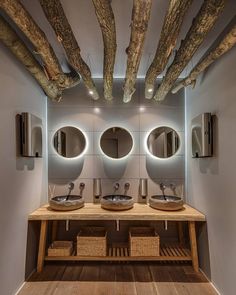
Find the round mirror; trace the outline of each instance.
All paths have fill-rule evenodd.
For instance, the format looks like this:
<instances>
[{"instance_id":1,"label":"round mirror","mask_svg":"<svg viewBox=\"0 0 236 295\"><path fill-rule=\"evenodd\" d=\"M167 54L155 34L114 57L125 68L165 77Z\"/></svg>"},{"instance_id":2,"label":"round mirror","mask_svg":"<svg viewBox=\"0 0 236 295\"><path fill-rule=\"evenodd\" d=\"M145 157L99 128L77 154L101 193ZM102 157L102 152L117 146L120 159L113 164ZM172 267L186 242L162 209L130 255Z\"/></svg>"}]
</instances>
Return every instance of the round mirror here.
<instances>
[{"instance_id":1,"label":"round mirror","mask_svg":"<svg viewBox=\"0 0 236 295\"><path fill-rule=\"evenodd\" d=\"M111 158L118 159L122 158L129 154L132 148L133 144L133 140L131 134L126 130L122 128L118 127L114 127L107 129L102 135L100 140L100 144L101 148L105 155L106 155Z\"/></svg>"},{"instance_id":2,"label":"round mirror","mask_svg":"<svg viewBox=\"0 0 236 295\"><path fill-rule=\"evenodd\" d=\"M78 129L74 127L68 126L67 126L58 130L55 134L53 140L54 147L58 154L66 158L73 158L79 156L84 151L86 144L86 140L84 134Z\"/></svg>"},{"instance_id":3,"label":"round mirror","mask_svg":"<svg viewBox=\"0 0 236 295\"><path fill-rule=\"evenodd\" d=\"M168 127L162 126L163 127L154 128L156 129L152 130L148 137L147 142L147 146L150 153L154 156L160 158L168 158L174 155L177 151L180 145L180 141L179 137L177 133L174 129Z\"/></svg>"}]
</instances>

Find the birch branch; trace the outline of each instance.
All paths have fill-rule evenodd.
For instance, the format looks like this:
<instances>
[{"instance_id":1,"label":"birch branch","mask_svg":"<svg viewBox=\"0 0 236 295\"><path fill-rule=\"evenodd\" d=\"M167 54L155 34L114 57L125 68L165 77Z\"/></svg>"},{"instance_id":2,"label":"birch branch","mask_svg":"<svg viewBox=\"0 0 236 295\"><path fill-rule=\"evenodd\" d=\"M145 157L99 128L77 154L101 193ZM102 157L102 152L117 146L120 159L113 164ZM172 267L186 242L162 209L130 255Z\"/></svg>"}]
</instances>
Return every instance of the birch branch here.
<instances>
[{"instance_id":1,"label":"birch branch","mask_svg":"<svg viewBox=\"0 0 236 295\"><path fill-rule=\"evenodd\" d=\"M165 16L164 22L161 33L159 42L156 51L155 56L147 72L145 79L145 97L150 100L153 96L155 83L157 76L161 74L165 68L172 53L176 45L177 40L183 21L185 15L193 0L170 0L168 10Z\"/></svg>"},{"instance_id":2,"label":"birch branch","mask_svg":"<svg viewBox=\"0 0 236 295\"><path fill-rule=\"evenodd\" d=\"M44 33L38 26L30 15L21 3L17 0L0 0L0 6L5 12L16 24L20 29L27 37L35 47L36 51L41 57L48 76L52 80L56 82L60 88L68 88L75 85L79 83L79 76L71 77L63 73L59 63L55 54Z\"/></svg>"},{"instance_id":3,"label":"birch branch","mask_svg":"<svg viewBox=\"0 0 236 295\"><path fill-rule=\"evenodd\" d=\"M4 43L6 47L10 49L11 51L16 57L25 67L31 74L42 88L48 97L56 101L60 101L62 95L61 91L58 87L55 82L48 80L43 70L36 60L32 54L23 42L16 33L5 20L1 15L0 18L0 40Z\"/></svg>"},{"instance_id":4,"label":"birch branch","mask_svg":"<svg viewBox=\"0 0 236 295\"><path fill-rule=\"evenodd\" d=\"M63 46L70 64L79 72L83 80L85 85L89 91L89 93L95 101L99 96L92 78L91 76L91 72L88 66L82 58L80 52L81 51L79 46L74 35L71 27L64 12L63 8L59 0L39 0L45 14L49 22L54 30L57 37Z\"/></svg>"},{"instance_id":5,"label":"birch branch","mask_svg":"<svg viewBox=\"0 0 236 295\"><path fill-rule=\"evenodd\" d=\"M126 51L127 53L127 64L125 81L124 86L124 90L123 101L126 103L130 101L135 90L135 85L137 74L141 59L142 55L144 42L149 20L151 10L152 0L133 0L132 20L131 27L131 31L130 42L128 47Z\"/></svg>"},{"instance_id":6,"label":"birch branch","mask_svg":"<svg viewBox=\"0 0 236 295\"><path fill-rule=\"evenodd\" d=\"M226 0L204 0L204 1L185 38L181 43L180 47L177 52L173 62L168 69L166 74L154 97L155 100L160 101L164 100L166 96L171 89L181 73L184 69L204 40L208 32L211 30L217 19L222 12L225 6Z\"/></svg>"}]
</instances>

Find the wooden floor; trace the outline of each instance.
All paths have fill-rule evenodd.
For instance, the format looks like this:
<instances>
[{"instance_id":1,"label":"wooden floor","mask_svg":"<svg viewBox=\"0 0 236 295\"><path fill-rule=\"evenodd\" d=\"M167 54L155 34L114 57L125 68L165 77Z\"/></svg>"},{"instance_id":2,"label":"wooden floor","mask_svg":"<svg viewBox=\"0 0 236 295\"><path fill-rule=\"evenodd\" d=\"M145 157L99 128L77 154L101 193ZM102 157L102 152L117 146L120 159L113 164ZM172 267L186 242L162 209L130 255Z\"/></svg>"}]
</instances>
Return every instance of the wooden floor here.
<instances>
[{"instance_id":1,"label":"wooden floor","mask_svg":"<svg viewBox=\"0 0 236 295\"><path fill-rule=\"evenodd\" d=\"M197 274L193 272L191 265L185 264L179 265L175 264L141 263L87 263L62 263L59 262L46 265L42 273L38 274L36 273L32 275L18 295L110 295L215 295L217 294L209 283L201 273Z\"/></svg>"}]
</instances>

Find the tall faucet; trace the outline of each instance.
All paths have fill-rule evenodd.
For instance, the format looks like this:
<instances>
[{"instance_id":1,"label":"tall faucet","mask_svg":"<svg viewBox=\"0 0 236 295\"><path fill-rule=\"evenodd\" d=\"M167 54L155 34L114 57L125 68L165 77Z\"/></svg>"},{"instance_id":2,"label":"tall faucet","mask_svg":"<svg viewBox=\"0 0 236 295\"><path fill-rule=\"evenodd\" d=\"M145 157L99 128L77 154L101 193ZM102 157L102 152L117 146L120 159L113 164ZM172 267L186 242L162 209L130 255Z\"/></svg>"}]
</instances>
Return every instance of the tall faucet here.
<instances>
[{"instance_id":1,"label":"tall faucet","mask_svg":"<svg viewBox=\"0 0 236 295\"><path fill-rule=\"evenodd\" d=\"M80 195L82 198L82 194L85 187L85 183L80 183L79 187L80 189Z\"/></svg>"},{"instance_id":2,"label":"tall faucet","mask_svg":"<svg viewBox=\"0 0 236 295\"><path fill-rule=\"evenodd\" d=\"M160 183L160 189L162 192L162 193L164 200L167 200L165 194L166 185L164 183Z\"/></svg>"},{"instance_id":3,"label":"tall faucet","mask_svg":"<svg viewBox=\"0 0 236 295\"><path fill-rule=\"evenodd\" d=\"M70 183L69 184L69 188L68 186L69 191L66 198L66 201L68 201L72 190L74 189L74 183L72 182Z\"/></svg>"},{"instance_id":4,"label":"tall faucet","mask_svg":"<svg viewBox=\"0 0 236 295\"><path fill-rule=\"evenodd\" d=\"M124 188L124 195L126 195L130 187L130 183L125 183Z\"/></svg>"},{"instance_id":5,"label":"tall faucet","mask_svg":"<svg viewBox=\"0 0 236 295\"><path fill-rule=\"evenodd\" d=\"M173 183L170 184L170 189L171 189L175 197L176 195L177 197L176 190L176 185Z\"/></svg>"},{"instance_id":6,"label":"tall faucet","mask_svg":"<svg viewBox=\"0 0 236 295\"><path fill-rule=\"evenodd\" d=\"M116 183L113 185L114 193L116 193L116 190L117 192L120 186L119 183Z\"/></svg>"}]
</instances>

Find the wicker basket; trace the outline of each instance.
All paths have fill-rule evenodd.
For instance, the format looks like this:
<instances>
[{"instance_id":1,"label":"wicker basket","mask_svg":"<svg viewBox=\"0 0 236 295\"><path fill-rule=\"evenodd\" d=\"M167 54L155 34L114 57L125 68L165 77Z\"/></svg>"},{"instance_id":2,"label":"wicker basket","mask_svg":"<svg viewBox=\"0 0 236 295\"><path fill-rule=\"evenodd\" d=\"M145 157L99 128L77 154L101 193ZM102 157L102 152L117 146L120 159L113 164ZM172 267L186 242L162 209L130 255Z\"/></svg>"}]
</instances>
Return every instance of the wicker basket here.
<instances>
[{"instance_id":1,"label":"wicker basket","mask_svg":"<svg viewBox=\"0 0 236 295\"><path fill-rule=\"evenodd\" d=\"M104 227L85 227L81 229L82 230L78 233L77 240L77 256L106 256L107 252L107 233Z\"/></svg>"},{"instance_id":2,"label":"wicker basket","mask_svg":"<svg viewBox=\"0 0 236 295\"><path fill-rule=\"evenodd\" d=\"M70 256L72 254L73 250L73 242L71 241L54 241L50 246L48 249L48 256Z\"/></svg>"},{"instance_id":3,"label":"wicker basket","mask_svg":"<svg viewBox=\"0 0 236 295\"><path fill-rule=\"evenodd\" d=\"M141 256L145 257L146 256L151 257L160 256L160 238L158 234L156 232L154 228L148 227L131 227L129 231L129 246L130 256L135 256L139 257Z\"/></svg>"}]
</instances>

